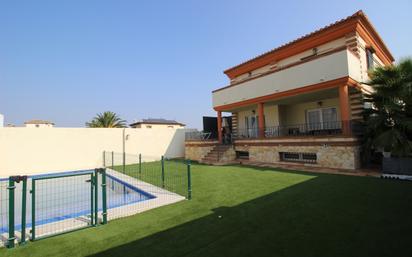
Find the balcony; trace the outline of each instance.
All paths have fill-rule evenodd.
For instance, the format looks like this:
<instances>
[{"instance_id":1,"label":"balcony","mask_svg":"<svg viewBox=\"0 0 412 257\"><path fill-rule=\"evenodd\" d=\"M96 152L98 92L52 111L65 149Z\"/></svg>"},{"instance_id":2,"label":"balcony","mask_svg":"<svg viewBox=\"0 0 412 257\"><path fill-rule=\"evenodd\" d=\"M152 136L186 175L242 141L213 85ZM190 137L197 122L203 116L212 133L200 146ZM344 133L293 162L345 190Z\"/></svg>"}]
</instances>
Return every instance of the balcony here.
<instances>
[{"instance_id":1,"label":"balcony","mask_svg":"<svg viewBox=\"0 0 412 257\"><path fill-rule=\"evenodd\" d=\"M231 143L234 141L263 139L288 138L312 138L316 137L320 138L325 137L339 137L343 136L356 137L362 135L363 129L362 124L356 121L336 121L332 122L310 123L265 127L263 137L260 137L258 128L244 129L238 129L230 133L223 134L223 143ZM186 141L217 142L217 137L210 135L212 134L199 131L195 131L193 132L186 132Z\"/></svg>"},{"instance_id":2,"label":"balcony","mask_svg":"<svg viewBox=\"0 0 412 257\"><path fill-rule=\"evenodd\" d=\"M268 73L252 78L246 80L237 84L229 86L213 91L213 106L222 108L221 111L230 111L230 105L241 102L250 101L264 97L308 86L349 77L361 81L359 72L359 59L352 54L348 49L344 48L330 51L331 52L306 60L302 60L298 62Z\"/></svg>"},{"instance_id":3,"label":"balcony","mask_svg":"<svg viewBox=\"0 0 412 257\"><path fill-rule=\"evenodd\" d=\"M336 121L332 122L312 123L308 123L289 125L285 125L270 127L265 127L263 137L259 137L259 133L258 128L246 129L239 129L232 135L226 135L226 140L228 136L236 140L245 140L262 138L265 139L285 137L312 137L333 136L338 135L353 136L357 136L362 134L362 127L360 123L352 121Z\"/></svg>"}]
</instances>

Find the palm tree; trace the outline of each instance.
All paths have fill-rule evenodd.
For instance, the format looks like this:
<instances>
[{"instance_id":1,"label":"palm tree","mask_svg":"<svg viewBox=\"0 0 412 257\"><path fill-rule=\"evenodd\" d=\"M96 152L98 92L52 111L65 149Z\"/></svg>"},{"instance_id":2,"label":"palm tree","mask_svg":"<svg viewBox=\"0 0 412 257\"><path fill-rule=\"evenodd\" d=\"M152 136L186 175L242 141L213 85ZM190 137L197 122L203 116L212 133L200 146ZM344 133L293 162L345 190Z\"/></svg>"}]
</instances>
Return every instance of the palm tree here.
<instances>
[{"instance_id":1,"label":"palm tree","mask_svg":"<svg viewBox=\"0 0 412 257\"><path fill-rule=\"evenodd\" d=\"M365 95L364 101L371 104L371 108L364 111L365 127L364 148L365 152L364 156L367 157L376 151L383 151L390 152L394 155L399 157L410 156L412 153L412 59L406 59L394 65L383 67L378 67L370 72L370 81L364 84L372 86L374 92Z\"/></svg>"},{"instance_id":2,"label":"palm tree","mask_svg":"<svg viewBox=\"0 0 412 257\"><path fill-rule=\"evenodd\" d=\"M116 113L109 111L105 111L107 112L100 113L95 116L90 122L86 122L86 126L92 128L125 128L126 126L126 121L121 119Z\"/></svg>"}]
</instances>

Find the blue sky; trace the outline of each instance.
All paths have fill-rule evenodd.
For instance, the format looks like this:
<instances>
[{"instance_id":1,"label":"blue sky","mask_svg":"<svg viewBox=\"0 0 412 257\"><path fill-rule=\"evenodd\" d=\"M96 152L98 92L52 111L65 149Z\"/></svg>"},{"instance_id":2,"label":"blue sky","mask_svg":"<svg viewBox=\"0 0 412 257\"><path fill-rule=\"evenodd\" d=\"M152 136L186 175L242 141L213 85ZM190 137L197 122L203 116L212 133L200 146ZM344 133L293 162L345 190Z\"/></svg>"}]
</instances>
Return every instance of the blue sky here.
<instances>
[{"instance_id":1,"label":"blue sky","mask_svg":"<svg viewBox=\"0 0 412 257\"><path fill-rule=\"evenodd\" d=\"M0 1L0 113L4 114L6 122L18 125L29 119L44 119L54 121L59 127L71 127L82 126L97 113L109 110L116 112L131 123L134 119L161 117L187 123L189 127L202 127L202 115L215 115L211 102L211 91L229 83L222 71L250 58L349 15L360 9L364 10L396 58L412 56L412 20L409 16L412 10L412 1L357 1L353 0L335 1L215 1L106 1L102 0L94 1L40 1L13 1Z\"/></svg>"}]
</instances>

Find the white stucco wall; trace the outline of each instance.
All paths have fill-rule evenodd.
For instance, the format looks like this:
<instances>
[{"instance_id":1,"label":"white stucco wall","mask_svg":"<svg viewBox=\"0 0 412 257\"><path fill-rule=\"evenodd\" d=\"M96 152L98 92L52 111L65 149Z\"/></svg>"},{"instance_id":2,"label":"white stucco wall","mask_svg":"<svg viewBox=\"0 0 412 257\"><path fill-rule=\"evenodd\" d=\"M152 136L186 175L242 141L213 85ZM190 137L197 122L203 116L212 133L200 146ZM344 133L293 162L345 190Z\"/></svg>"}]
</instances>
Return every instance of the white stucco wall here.
<instances>
[{"instance_id":1,"label":"white stucco wall","mask_svg":"<svg viewBox=\"0 0 412 257\"><path fill-rule=\"evenodd\" d=\"M344 77L349 76L349 67L348 55L351 55L347 49L344 50L283 70L230 87L213 93L213 106L219 106L238 102L258 97L289 90L305 86L319 83Z\"/></svg>"},{"instance_id":2,"label":"white stucco wall","mask_svg":"<svg viewBox=\"0 0 412 257\"><path fill-rule=\"evenodd\" d=\"M57 128L49 129L27 128L0 128L0 178L12 175L20 175L46 173L56 171L64 171L94 168L102 166L103 155L103 151L108 151L123 152L123 129L107 128ZM163 155L170 158L177 157L184 157L184 145L185 129L156 128L148 129L137 129L129 128L125 130L125 135L128 135L125 145L125 152L129 154L135 154L142 153L143 156L159 157Z\"/></svg>"}]
</instances>

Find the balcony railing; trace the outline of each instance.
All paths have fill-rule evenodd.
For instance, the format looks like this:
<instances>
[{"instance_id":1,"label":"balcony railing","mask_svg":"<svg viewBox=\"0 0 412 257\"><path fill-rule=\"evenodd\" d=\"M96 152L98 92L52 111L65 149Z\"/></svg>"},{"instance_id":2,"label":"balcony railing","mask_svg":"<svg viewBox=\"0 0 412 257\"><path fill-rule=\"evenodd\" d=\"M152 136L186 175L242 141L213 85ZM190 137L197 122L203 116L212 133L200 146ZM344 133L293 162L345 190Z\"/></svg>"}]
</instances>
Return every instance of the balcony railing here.
<instances>
[{"instance_id":1,"label":"balcony railing","mask_svg":"<svg viewBox=\"0 0 412 257\"><path fill-rule=\"evenodd\" d=\"M192 140L193 141L204 141L213 140L214 138L211 132L193 131L189 132L186 132L185 135L185 140L188 141Z\"/></svg>"},{"instance_id":2,"label":"balcony railing","mask_svg":"<svg viewBox=\"0 0 412 257\"><path fill-rule=\"evenodd\" d=\"M298 124L292 125L285 125L270 127L265 127L264 134L265 138L285 137L304 136L315 136L338 135L344 134L351 135L357 135L361 134L362 129L360 124L356 122L350 121L335 121L333 122L311 123ZM253 128L251 129L238 129L235 139L251 139L259 137L259 133L258 128Z\"/></svg>"},{"instance_id":3,"label":"balcony railing","mask_svg":"<svg viewBox=\"0 0 412 257\"><path fill-rule=\"evenodd\" d=\"M361 123L354 121L336 121L332 122L312 123L307 123L291 125L283 125L279 126L265 127L263 134L265 138L290 137L301 137L318 136L341 135L357 136L362 135L363 128ZM222 143L232 143L232 140L251 139L259 138L259 132L258 128L253 128L251 129L239 129L229 134L222 133ZM210 141L217 140L217 137L216 133L197 131L185 132L185 141Z\"/></svg>"}]
</instances>

